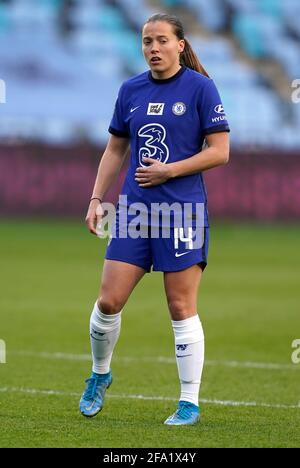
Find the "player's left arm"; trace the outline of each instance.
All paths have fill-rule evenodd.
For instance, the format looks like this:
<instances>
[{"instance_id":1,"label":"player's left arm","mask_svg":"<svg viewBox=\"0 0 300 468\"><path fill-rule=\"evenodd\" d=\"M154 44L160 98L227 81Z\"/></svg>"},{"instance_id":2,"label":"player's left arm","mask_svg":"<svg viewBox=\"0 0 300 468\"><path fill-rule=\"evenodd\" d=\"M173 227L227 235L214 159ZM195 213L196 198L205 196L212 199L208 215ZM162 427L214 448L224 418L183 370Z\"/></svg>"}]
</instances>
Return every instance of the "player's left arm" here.
<instances>
[{"instance_id":1,"label":"player's left arm","mask_svg":"<svg viewBox=\"0 0 300 468\"><path fill-rule=\"evenodd\" d=\"M229 132L221 132L219 133L213 133L206 136L207 147L200 152L186 159L168 164L165 164L151 158L143 158L144 162L149 163L149 167L137 168L135 176L135 179L141 187L149 187L161 184L172 178L190 175L194 174L225 164L229 161Z\"/></svg>"}]
</instances>

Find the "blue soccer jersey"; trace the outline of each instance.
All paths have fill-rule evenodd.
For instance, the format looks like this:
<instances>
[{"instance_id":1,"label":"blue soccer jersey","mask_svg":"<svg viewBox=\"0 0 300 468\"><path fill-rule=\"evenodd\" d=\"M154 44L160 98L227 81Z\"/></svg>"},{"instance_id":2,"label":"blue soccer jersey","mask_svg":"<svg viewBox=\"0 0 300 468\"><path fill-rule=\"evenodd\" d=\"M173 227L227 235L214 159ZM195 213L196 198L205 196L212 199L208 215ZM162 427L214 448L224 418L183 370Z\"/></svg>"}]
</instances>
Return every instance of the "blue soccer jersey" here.
<instances>
[{"instance_id":1,"label":"blue soccer jersey","mask_svg":"<svg viewBox=\"0 0 300 468\"><path fill-rule=\"evenodd\" d=\"M135 174L137 167L147 165L142 161L143 156L154 158L166 164L186 159L201 151L206 135L219 132L230 131L221 100L213 80L187 67L181 67L177 74L168 79L160 80L153 78L150 71L143 73L124 82L120 89L116 103L113 117L110 124L109 131L113 135L129 138L131 147L130 166L121 193L127 195L128 203L141 202L145 204L156 203L203 203L205 207L204 212L204 226L208 226L207 199L206 191L202 173L174 178L154 187L146 188L140 187L135 179Z\"/></svg>"}]
</instances>

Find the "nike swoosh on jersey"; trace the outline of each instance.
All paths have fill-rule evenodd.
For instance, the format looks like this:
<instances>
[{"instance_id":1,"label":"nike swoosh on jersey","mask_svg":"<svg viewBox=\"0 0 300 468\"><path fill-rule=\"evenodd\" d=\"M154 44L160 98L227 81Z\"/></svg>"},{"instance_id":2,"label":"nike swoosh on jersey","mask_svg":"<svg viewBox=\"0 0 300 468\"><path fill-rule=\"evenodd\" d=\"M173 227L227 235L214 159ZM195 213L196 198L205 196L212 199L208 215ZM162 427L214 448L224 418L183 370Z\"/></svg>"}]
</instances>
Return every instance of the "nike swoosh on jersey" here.
<instances>
[{"instance_id":1,"label":"nike swoosh on jersey","mask_svg":"<svg viewBox=\"0 0 300 468\"><path fill-rule=\"evenodd\" d=\"M189 252L180 253L176 252L175 255L175 257L180 257L187 254L191 253L191 251L187 251Z\"/></svg>"},{"instance_id":2,"label":"nike swoosh on jersey","mask_svg":"<svg viewBox=\"0 0 300 468\"><path fill-rule=\"evenodd\" d=\"M138 106L130 109L130 113L131 113L138 109L140 106Z\"/></svg>"}]
</instances>

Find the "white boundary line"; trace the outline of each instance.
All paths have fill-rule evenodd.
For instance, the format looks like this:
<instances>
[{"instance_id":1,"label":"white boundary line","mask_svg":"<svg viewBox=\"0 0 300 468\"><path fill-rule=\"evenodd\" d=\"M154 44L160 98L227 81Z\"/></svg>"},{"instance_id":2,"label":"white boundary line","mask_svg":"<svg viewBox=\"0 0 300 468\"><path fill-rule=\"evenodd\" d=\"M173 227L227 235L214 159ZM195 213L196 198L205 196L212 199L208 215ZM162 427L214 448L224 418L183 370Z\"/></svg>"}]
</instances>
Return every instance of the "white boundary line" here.
<instances>
[{"instance_id":1,"label":"white boundary line","mask_svg":"<svg viewBox=\"0 0 300 468\"><path fill-rule=\"evenodd\" d=\"M268 363L244 361L229 361L205 360L205 366L219 366L237 368L264 369L262 370L291 370L300 371L300 365L290 364ZM7 354L28 357L34 357L48 359L68 360L75 361L87 361L91 362L91 354L77 354L57 352L50 353L46 352L18 351L12 351ZM170 364L176 364L175 358L159 356L153 357L122 357L114 356L114 362L148 362Z\"/></svg>"},{"instance_id":2,"label":"white boundary line","mask_svg":"<svg viewBox=\"0 0 300 468\"><path fill-rule=\"evenodd\" d=\"M297 405L262 403L251 401L234 401L228 400L206 399L199 399L200 403L211 404L215 405L239 407L255 407L260 408L283 409L300 409L300 403ZM79 398L82 394L74 392L67 392L52 390L48 390L36 389L20 387L21 388L13 387L0 387L0 393L16 393L36 395L47 395L62 396L75 397ZM160 401L172 401L177 402L179 398L170 397L137 395L115 394L106 394L108 398L141 400Z\"/></svg>"}]
</instances>

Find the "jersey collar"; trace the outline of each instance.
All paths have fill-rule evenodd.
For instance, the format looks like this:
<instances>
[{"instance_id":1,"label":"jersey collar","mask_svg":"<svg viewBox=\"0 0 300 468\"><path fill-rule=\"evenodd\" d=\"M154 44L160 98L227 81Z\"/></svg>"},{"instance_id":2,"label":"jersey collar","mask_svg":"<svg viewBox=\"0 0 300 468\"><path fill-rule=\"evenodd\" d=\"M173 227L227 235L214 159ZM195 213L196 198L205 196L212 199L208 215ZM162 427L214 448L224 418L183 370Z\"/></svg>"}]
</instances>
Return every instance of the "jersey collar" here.
<instances>
[{"instance_id":1,"label":"jersey collar","mask_svg":"<svg viewBox=\"0 0 300 468\"><path fill-rule=\"evenodd\" d=\"M150 70L149 70L148 74L149 80L157 84L166 84L173 81L177 79L185 72L186 68L186 67L182 65L180 69L179 69L177 73L169 78L165 79L157 79L153 77Z\"/></svg>"}]
</instances>

